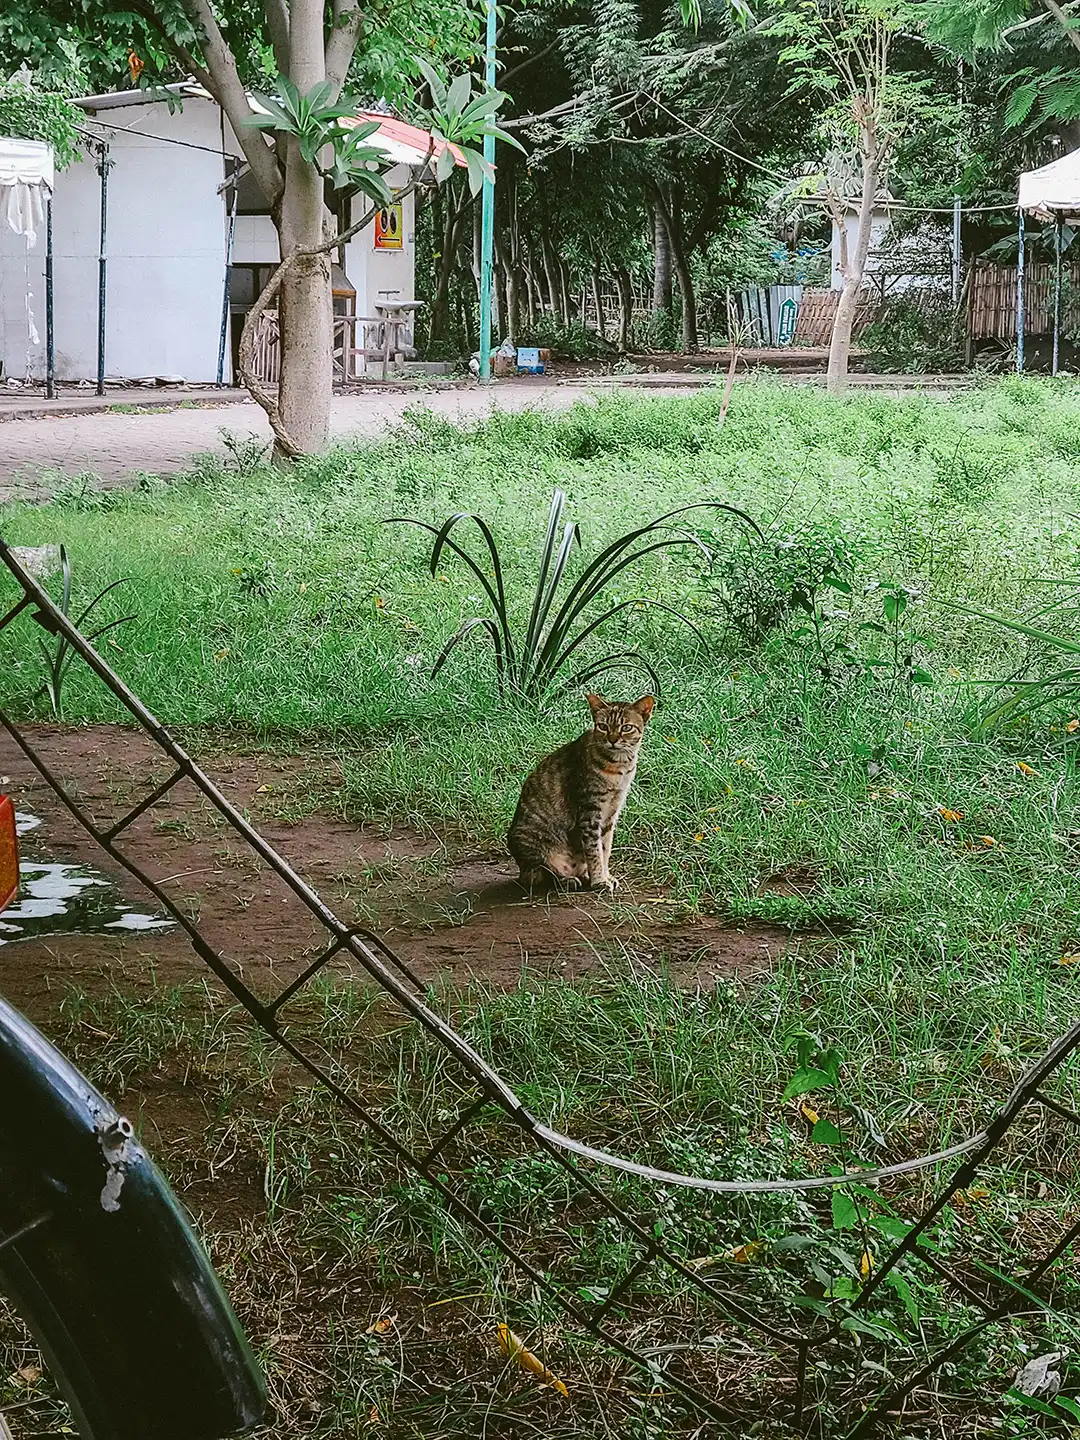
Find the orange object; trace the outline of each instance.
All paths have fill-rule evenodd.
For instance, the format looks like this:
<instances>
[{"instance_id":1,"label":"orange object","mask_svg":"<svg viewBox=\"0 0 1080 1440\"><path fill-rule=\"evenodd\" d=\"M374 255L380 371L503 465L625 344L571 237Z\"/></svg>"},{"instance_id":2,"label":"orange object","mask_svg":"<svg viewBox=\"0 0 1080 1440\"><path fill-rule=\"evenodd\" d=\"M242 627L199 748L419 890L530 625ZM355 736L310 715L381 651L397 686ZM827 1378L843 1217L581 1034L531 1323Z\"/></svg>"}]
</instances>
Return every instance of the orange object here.
<instances>
[{"instance_id":1,"label":"orange object","mask_svg":"<svg viewBox=\"0 0 1080 1440\"><path fill-rule=\"evenodd\" d=\"M128 59L128 63L132 84L137 84L140 76L146 65L134 49L129 52Z\"/></svg>"},{"instance_id":2,"label":"orange object","mask_svg":"<svg viewBox=\"0 0 1080 1440\"><path fill-rule=\"evenodd\" d=\"M19 884L18 848L14 805L9 797L0 795L0 912L5 909L16 899Z\"/></svg>"}]
</instances>

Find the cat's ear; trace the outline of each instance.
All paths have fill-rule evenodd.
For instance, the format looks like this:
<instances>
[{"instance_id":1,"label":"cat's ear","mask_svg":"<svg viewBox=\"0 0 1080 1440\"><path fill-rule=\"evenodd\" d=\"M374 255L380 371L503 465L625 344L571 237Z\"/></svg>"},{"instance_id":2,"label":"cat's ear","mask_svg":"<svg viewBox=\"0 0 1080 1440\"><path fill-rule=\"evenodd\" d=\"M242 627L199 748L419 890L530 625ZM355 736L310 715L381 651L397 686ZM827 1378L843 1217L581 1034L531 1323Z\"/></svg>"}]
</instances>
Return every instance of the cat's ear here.
<instances>
[{"instance_id":1,"label":"cat's ear","mask_svg":"<svg viewBox=\"0 0 1080 1440\"><path fill-rule=\"evenodd\" d=\"M595 719L599 712L605 707L606 703L604 699L599 695L591 692L586 695L587 702L594 718Z\"/></svg>"},{"instance_id":2,"label":"cat's ear","mask_svg":"<svg viewBox=\"0 0 1080 1440\"><path fill-rule=\"evenodd\" d=\"M651 695L646 695L637 700L631 708L635 710L642 716L643 720L647 722L653 712L655 705L655 698Z\"/></svg>"}]
</instances>

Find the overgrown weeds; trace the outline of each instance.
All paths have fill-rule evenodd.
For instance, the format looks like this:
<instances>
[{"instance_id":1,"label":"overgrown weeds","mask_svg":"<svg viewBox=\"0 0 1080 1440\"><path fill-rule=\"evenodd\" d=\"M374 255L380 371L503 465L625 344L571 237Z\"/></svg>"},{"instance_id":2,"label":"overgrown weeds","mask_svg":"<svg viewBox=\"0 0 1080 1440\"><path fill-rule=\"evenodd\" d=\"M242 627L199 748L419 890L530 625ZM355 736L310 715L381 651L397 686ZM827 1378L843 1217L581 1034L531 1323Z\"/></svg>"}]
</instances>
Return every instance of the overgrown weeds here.
<instances>
[{"instance_id":1,"label":"overgrown weeds","mask_svg":"<svg viewBox=\"0 0 1080 1440\"><path fill-rule=\"evenodd\" d=\"M547 588L538 585L536 518L558 488L601 553L660 513L714 499L763 519L765 547L699 520L710 567L658 548L604 592L613 639L581 644L583 667L613 645L641 644L665 689L616 846L649 900L806 933L770 977L689 994L658 978L663 953L612 954L608 981L568 983L528 974L514 991L454 990L439 1000L543 1115L585 1140L720 1176L828 1167L845 1144L861 1156L918 1154L974 1128L1075 1011L1080 906L1076 689L1057 681L983 730L970 722L987 677L1059 675L1072 661L1036 671L1072 620L1046 618L1044 580L1080 574L1080 401L1065 383L1005 381L947 401L846 399L765 384L738 386L721 430L718 392L677 400L604 399L559 417L524 412L461 428L419 412L389 441L341 448L282 475L261 464L208 462L185 480L96 503L94 490L8 515L10 541L65 544L91 593L127 575L138 589L139 615L103 640L115 666L169 724L255 731L268 747L316 736L341 765L340 802L350 819L389 818L493 849L529 766L585 723L578 696L507 707L487 666L436 665L442 640L482 614L495 565L435 565L434 581L387 519L406 510L438 534L449 512L480 512L496 536L504 589L526 635L536 595L550 596L565 517L547 532ZM577 1342L498 1260L240 1034L221 1002L156 992L148 1003L102 991L68 1002L66 1038L110 1090L141 1097L229 1282L269 1359L286 1433L473 1435L693 1435L699 1426L658 1382L647 1386ZM861 1280L866 1243L926 1197L917 1187L845 1211L772 1198L761 1204L628 1189L620 1197L757 1304L834 1303ZM455 1160L499 1225L535 1244L544 1264L601 1300L635 1259L591 1223L561 1177L491 1134ZM1080 1206L1075 1152L1049 1113L947 1216L947 1254L1004 1268ZM341 985L296 1020L346 1057L369 1102L415 1139L432 1138L464 1097L443 1094L439 1058L410 1033L374 1026L369 991ZM1066 1268L1055 1313L987 1330L926 1406L925 1432L1031 1434L1031 1417L1002 1395L1022 1360L1073 1343L1074 1280ZM633 1290L617 1319L639 1343L769 1403L782 1376L772 1358L701 1315L668 1275ZM889 1294L891 1341L869 1334L856 1365L889 1369L955 1334L973 1318L964 1300L926 1270ZM42 673L32 630L14 625L3 638L3 706L27 716ZM526 1380L497 1348L497 1324L506 1323L567 1383L573 1403ZM65 715L97 722L118 717L77 666L65 678ZM783 1098L796 1067L822 1070L838 1051L840 1087ZM848 1392L844 1368L822 1373L825 1407ZM168 1110L175 1095L207 1105L195 1123ZM709 647L659 605L633 608L643 596L685 613ZM972 610L1015 618L1013 629L974 620Z\"/></svg>"}]
</instances>

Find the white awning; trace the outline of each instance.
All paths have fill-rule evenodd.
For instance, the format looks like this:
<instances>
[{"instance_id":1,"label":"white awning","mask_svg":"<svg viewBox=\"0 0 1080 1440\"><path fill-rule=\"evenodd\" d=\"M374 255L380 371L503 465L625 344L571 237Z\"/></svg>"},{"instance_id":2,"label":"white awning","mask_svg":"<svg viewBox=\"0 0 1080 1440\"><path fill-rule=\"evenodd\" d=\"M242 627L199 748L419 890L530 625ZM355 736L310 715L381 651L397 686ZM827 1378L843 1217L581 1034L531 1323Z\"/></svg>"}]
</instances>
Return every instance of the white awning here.
<instances>
[{"instance_id":1,"label":"white awning","mask_svg":"<svg viewBox=\"0 0 1080 1440\"><path fill-rule=\"evenodd\" d=\"M54 182L54 155L51 147L45 143L13 138L0 137L0 211L13 231L26 236L29 247L36 243L37 233L44 220L44 202L52 193Z\"/></svg>"},{"instance_id":2,"label":"white awning","mask_svg":"<svg viewBox=\"0 0 1080 1440\"><path fill-rule=\"evenodd\" d=\"M1080 218L1080 148L1038 169L1022 173L1019 178L1018 209L1032 213L1045 220L1060 216L1064 218Z\"/></svg>"}]
</instances>

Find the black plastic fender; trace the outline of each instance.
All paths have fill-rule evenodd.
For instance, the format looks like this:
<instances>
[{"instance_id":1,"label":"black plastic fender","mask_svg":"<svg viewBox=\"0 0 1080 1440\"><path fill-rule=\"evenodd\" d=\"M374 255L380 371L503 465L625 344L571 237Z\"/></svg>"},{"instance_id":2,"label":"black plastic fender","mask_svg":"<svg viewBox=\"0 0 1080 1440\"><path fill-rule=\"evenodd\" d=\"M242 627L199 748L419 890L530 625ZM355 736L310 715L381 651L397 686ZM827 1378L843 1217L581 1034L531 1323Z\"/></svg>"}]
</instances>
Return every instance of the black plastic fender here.
<instances>
[{"instance_id":1,"label":"black plastic fender","mask_svg":"<svg viewBox=\"0 0 1080 1440\"><path fill-rule=\"evenodd\" d=\"M262 1374L214 1271L172 1191L136 1139L133 1128L23 1016L0 999L0 1286L33 1332L68 1399L81 1432L98 1440L213 1440L250 1429L268 1418Z\"/></svg>"}]
</instances>

